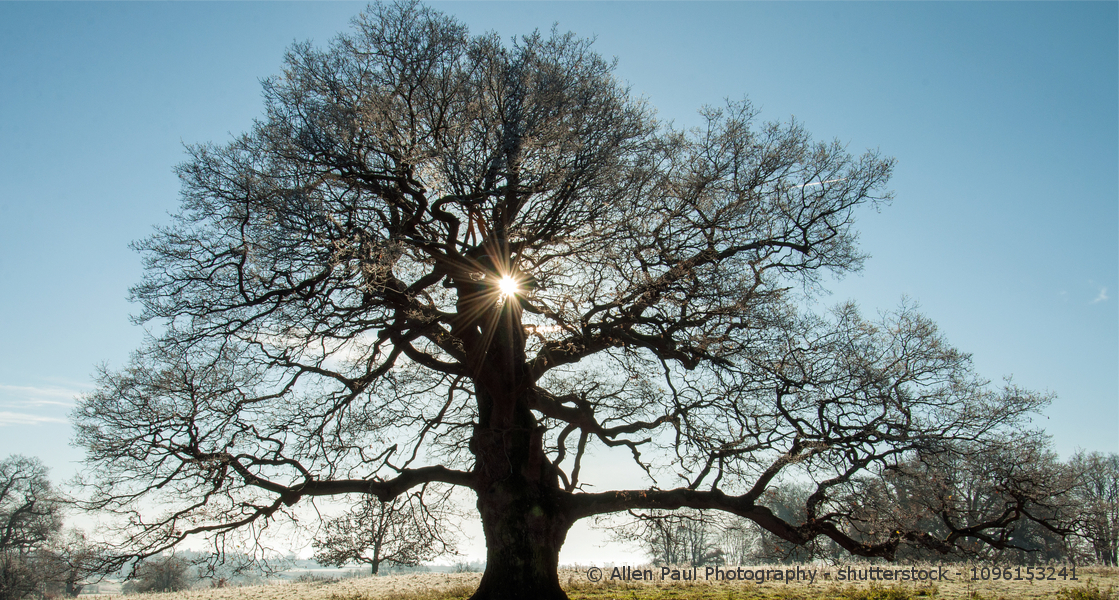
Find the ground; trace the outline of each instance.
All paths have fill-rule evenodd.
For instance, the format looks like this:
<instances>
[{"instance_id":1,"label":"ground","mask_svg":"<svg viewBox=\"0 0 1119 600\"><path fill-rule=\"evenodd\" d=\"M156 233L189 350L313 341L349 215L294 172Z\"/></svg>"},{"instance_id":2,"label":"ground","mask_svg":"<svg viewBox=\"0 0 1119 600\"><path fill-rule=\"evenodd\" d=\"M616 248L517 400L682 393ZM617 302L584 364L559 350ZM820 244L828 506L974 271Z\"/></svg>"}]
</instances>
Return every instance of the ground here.
<instances>
[{"instance_id":1,"label":"ground","mask_svg":"<svg viewBox=\"0 0 1119 600\"><path fill-rule=\"evenodd\" d=\"M992 565L974 565L977 581L971 581L972 566L939 566L949 573L945 582L933 584L908 584L835 581L840 569L866 570L868 565L852 564L843 566L801 565L801 580L784 582L787 565L752 566L747 569L753 574L760 572L767 582L714 580L714 573L705 581L704 567L696 569L697 581L673 581L670 571L662 582L660 568L642 566L653 574L653 582L610 580L613 568L602 568L602 582L588 582L588 567L561 570L560 579L571 600L604 600L608 599L645 600L693 599L700 600L777 600L883 600L930 599L1019 600L1049 598L1060 600L1119 600L1119 568L1077 568L1075 582L1066 569L1064 580L1059 576L1061 565L1045 572L1057 579L1029 582L1024 566L1019 572L1009 567L1011 579L994 581ZM461 600L469 597L481 577L480 573L424 573L418 574L279 584L223 589L198 589L187 592L143 596L146 600ZM804 570L816 570L816 582L804 582ZM932 573L938 570L938 564L915 567ZM909 566L877 566L899 572ZM681 579L689 573L689 569L678 571ZM990 578L982 582L985 566ZM781 580L773 581L778 571L782 571Z\"/></svg>"}]
</instances>

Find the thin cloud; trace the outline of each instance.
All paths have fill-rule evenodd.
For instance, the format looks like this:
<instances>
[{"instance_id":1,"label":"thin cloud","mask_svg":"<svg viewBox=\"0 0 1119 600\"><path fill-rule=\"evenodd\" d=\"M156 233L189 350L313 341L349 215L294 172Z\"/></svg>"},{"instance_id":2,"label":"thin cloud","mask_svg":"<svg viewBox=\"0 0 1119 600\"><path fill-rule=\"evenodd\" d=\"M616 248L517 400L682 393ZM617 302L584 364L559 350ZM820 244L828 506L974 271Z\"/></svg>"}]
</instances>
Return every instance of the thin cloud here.
<instances>
[{"instance_id":1,"label":"thin cloud","mask_svg":"<svg viewBox=\"0 0 1119 600\"><path fill-rule=\"evenodd\" d=\"M52 386L28 386L0 384L0 427L9 426L31 426L58 423L69 423L65 413L74 406L76 397L81 393L73 388Z\"/></svg>"},{"instance_id":2,"label":"thin cloud","mask_svg":"<svg viewBox=\"0 0 1119 600\"><path fill-rule=\"evenodd\" d=\"M38 425L46 423L66 423L69 421L64 418L5 411L0 411L0 427L15 425Z\"/></svg>"},{"instance_id":3,"label":"thin cloud","mask_svg":"<svg viewBox=\"0 0 1119 600\"><path fill-rule=\"evenodd\" d=\"M70 408L74 406L74 402L40 399L24 399L14 401L0 402L1 406L32 407L55 406L57 407Z\"/></svg>"},{"instance_id":4,"label":"thin cloud","mask_svg":"<svg viewBox=\"0 0 1119 600\"><path fill-rule=\"evenodd\" d=\"M1101 287L1099 293L1096 298L1091 301L1090 304L1094 304L1098 303L1103 302L1109 299L1109 297L1107 294L1107 287Z\"/></svg>"},{"instance_id":5,"label":"thin cloud","mask_svg":"<svg viewBox=\"0 0 1119 600\"><path fill-rule=\"evenodd\" d=\"M41 406L48 405L70 407L74 405L74 398L81 393L73 389L53 387L19 386L0 384L0 394L7 396L14 396L18 398L21 405Z\"/></svg>"}]
</instances>

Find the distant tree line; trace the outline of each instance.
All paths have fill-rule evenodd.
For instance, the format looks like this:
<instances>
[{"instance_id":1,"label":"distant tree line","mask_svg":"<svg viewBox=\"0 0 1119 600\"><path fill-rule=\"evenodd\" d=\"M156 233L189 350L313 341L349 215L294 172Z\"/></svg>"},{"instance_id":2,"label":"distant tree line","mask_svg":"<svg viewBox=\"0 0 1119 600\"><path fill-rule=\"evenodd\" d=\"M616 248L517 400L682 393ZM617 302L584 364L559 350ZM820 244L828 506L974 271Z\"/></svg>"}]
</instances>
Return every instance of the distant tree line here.
<instances>
[{"instance_id":1,"label":"distant tree line","mask_svg":"<svg viewBox=\"0 0 1119 600\"><path fill-rule=\"evenodd\" d=\"M952 553L943 554L923 548L908 548L897 556L897 560L1002 560L1025 564L1058 561L1119 567L1119 454L1081 451L1062 464L1047 448L1045 439L1031 438L1008 442L1001 453L974 453L966 459L939 464L931 459L904 461L884 469L880 478L860 482L857 515L850 536L871 535L888 529L895 520L922 520L929 531L948 539L953 529L973 527L1002 519L1017 518L997 545L957 540ZM639 544L654 564L707 565L728 564L789 563L817 560L841 561L851 557L834 542L821 538L802 546L782 540L748 520L711 511L679 510L675 511L630 511L628 518L612 527L615 540ZM815 486L793 481L768 488L762 502L780 518L795 523L805 522L805 508ZM1033 494L1036 514L1016 515L1016 495ZM965 522L946 522L950 515L964 515Z\"/></svg>"}]
</instances>

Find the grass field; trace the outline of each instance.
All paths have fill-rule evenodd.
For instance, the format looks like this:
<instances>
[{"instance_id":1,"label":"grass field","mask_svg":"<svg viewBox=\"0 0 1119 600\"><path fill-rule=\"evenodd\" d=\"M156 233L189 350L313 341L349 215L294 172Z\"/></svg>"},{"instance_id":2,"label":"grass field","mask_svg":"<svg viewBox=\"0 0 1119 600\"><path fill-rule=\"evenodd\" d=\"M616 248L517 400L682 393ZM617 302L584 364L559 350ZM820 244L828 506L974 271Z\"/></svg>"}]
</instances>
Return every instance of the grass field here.
<instances>
[{"instance_id":1,"label":"grass field","mask_svg":"<svg viewBox=\"0 0 1119 600\"><path fill-rule=\"evenodd\" d=\"M654 581L610 581L611 569L603 569L603 581L588 582L587 569L566 569L560 572L561 582L572 600L666 600L685 599L708 600L873 600L942 599L1009 600L1051 598L1057 600L1119 600L1119 568L1078 568L1075 582L1068 577L1033 581L1025 581L1026 571L1011 572L1011 580L971 581L971 566L945 567L939 571L949 576L937 583L878 581L839 581L838 567L810 565L801 568L817 570L815 581L783 576L786 565L749 567L753 573L763 572L764 583L705 579L703 568L697 569L697 581L673 581L669 573L662 582L659 569L650 568ZM151 600L464 600L473 592L480 577L478 573L449 574L427 573L414 575L355 578L333 581L308 582L221 589L198 589L184 592L143 596ZM983 566L976 565L975 575L981 580ZM852 565L856 575L867 565ZM776 571L782 571L782 579L774 580ZM898 566L879 569L909 570ZM924 566L934 572L937 566ZM1056 576L1059 570L1045 573ZM1014 579L1020 573L1022 580Z\"/></svg>"}]
</instances>

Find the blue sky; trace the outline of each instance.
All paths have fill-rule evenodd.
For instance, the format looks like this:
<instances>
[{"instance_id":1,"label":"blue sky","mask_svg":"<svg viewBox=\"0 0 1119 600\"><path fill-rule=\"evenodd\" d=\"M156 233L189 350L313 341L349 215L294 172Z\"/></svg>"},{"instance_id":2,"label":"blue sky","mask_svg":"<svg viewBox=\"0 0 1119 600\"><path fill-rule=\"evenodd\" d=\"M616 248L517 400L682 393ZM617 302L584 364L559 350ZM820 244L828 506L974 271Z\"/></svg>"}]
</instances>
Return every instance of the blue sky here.
<instances>
[{"instance_id":1,"label":"blue sky","mask_svg":"<svg viewBox=\"0 0 1119 600\"><path fill-rule=\"evenodd\" d=\"M684 127L697 121L698 107L748 96L766 120L796 118L820 140L840 139L855 153L871 147L897 158L893 205L860 215L863 248L873 255L864 272L835 283L826 304L855 298L867 313L891 309L906 295L939 324L952 344L972 354L978 370L994 381L1011 374L1019 385L1059 396L1039 420L1064 458L1077 449L1119 452L1119 24L1119 3L485 3L433 3L467 23L475 34L492 29L507 37L553 26L595 39L598 52L617 58L617 75L657 108L659 117ZM145 236L177 206L178 182L171 169L184 159L183 143L223 141L248 128L261 111L259 79L278 72L285 48L298 39L326 43L365 5L352 3L2 3L0 7L0 444L0 457L16 452L42 457L60 479L72 473L80 452L70 447L66 416L74 395L88 389L97 363L119 368L142 339L143 329L130 323L126 289L141 277L140 260L127 245Z\"/></svg>"}]
</instances>

